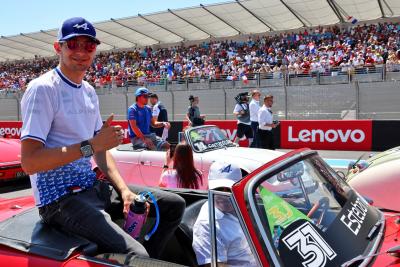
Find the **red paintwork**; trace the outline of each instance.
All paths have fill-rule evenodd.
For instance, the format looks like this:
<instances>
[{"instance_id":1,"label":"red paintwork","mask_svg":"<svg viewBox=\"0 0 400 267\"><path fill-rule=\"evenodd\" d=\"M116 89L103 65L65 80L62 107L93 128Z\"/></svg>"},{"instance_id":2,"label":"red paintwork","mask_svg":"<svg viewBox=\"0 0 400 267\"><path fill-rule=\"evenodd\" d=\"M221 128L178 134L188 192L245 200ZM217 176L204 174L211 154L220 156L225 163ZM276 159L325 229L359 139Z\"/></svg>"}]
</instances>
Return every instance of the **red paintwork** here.
<instances>
[{"instance_id":1,"label":"red paintwork","mask_svg":"<svg viewBox=\"0 0 400 267\"><path fill-rule=\"evenodd\" d=\"M255 176L262 171L281 161L301 152L308 150L308 148L303 148L289 152L265 164L256 170L254 171L232 187L232 191L234 195L244 220L247 226L254 245L260 257L263 266L271 266L259 241L259 237L253 226L253 222L250 217L249 208L246 204L245 198L246 186L253 178ZM394 216L394 213L385 213L386 218L385 227L384 239L379 251L383 252L395 246L400 245L400 224L395 222L400 219L400 215ZM385 266L400 267L400 257L394 257L387 254L382 254L375 259L372 266Z\"/></svg>"},{"instance_id":2,"label":"red paintwork","mask_svg":"<svg viewBox=\"0 0 400 267\"><path fill-rule=\"evenodd\" d=\"M395 246L400 245L400 224L395 221L400 219L400 217L397 213L397 216L392 216L395 214L389 213L385 213L386 219L386 223L385 236L384 241L380 249L380 252L383 252ZM374 262L373 266L400 266L400 258L391 256L386 254L378 256Z\"/></svg>"},{"instance_id":3,"label":"red paintwork","mask_svg":"<svg viewBox=\"0 0 400 267\"><path fill-rule=\"evenodd\" d=\"M22 197L10 199L0 199L0 221L2 221L12 216L22 212L31 208L35 206L34 198L32 196L28 196L26 197Z\"/></svg>"},{"instance_id":4,"label":"red paintwork","mask_svg":"<svg viewBox=\"0 0 400 267\"><path fill-rule=\"evenodd\" d=\"M16 179L17 172L23 172L21 165L21 147L20 140L14 139L0 138L0 180L7 180Z\"/></svg>"},{"instance_id":5,"label":"red paintwork","mask_svg":"<svg viewBox=\"0 0 400 267\"><path fill-rule=\"evenodd\" d=\"M70 258L64 262L52 260L47 258L14 250L14 249L3 246L0 245L0 266L31 267L104 267L108 265L97 264L99 263L90 262L76 258L80 255L75 255Z\"/></svg>"},{"instance_id":6,"label":"red paintwork","mask_svg":"<svg viewBox=\"0 0 400 267\"><path fill-rule=\"evenodd\" d=\"M298 150L292 151L285 154L265 164L254 171L232 187L232 191L234 195L245 222L248 227L249 233L256 249L259 255L263 266L270 266L267 258L262 249L262 247L259 241L259 237L253 226L252 228L253 223L250 216L249 209L246 204L245 197L245 192L246 186L253 178L256 175L260 172L285 159L303 151L308 150L307 148L303 148Z\"/></svg>"}]
</instances>

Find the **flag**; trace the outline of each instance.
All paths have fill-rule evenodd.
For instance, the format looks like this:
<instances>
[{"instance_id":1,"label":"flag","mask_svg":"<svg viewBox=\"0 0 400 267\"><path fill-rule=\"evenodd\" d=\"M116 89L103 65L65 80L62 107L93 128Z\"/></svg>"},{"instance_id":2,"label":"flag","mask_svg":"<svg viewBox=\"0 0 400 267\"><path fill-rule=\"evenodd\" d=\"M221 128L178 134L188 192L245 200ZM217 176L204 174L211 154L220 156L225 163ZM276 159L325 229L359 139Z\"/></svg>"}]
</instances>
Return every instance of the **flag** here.
<instances>
[{"instance_id":1,"label":"flag","mask_svg":"<svg viewBox=\"0 0 400 267\"><path fill-rule=\"evenodd\" d=\"M357 23L359 21L357 19L351 16L348 16L347 19L347 21L353 24L353 25Z\"/></svg>"},{"instance_id":2,"label":"flag","mask_svg":"<svg viewBox=\"0 0 400 267\"><path fill-rule=\"evenodd\" d=\"M246 75L243 75L242 78L242 80L244 84L248 84L249 83L248 79Z\"/></svg>"},{"instance_id":3,"label":"flag","mask_svg":"<svg viewBox=\"0 0 400 267\"><path fill-rule=\"evenodd\" d=\"M168 80L172 80L173 76L173 65L171 64L169 64L167 68L167 74Z\"/></svg>"}]
</instances>

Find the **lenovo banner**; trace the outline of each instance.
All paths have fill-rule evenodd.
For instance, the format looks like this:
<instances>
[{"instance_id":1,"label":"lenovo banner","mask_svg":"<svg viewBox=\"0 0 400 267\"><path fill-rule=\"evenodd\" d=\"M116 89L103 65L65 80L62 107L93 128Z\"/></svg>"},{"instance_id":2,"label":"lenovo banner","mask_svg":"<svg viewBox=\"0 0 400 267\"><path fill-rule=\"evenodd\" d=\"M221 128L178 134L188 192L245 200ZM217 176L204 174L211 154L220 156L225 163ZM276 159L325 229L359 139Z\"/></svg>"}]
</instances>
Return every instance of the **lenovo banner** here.
<instances>
[{"instance_id":1,"label":"lenovo banner","mask_svg":"<svg viewBox=\"0 0 400 267\"><path fill-rule=\"evenodd\" d=\"M286 148L291 149L307 147L314 149L327 150L371 150L372 144L372 120L358 120L346 121L330 120L320 121L314 120L312 121L281 121L281 148Z\"/></svg>"},{"instance_id":2,"label":"lenovo banner","mask_svg":"<svg viewBox=\"0 0 400 267\"><path fill-rule=\"evenodd\" d=\"M11 138L17 139L20 138L22 123L21 121L0 121L0 137Z\"/></svg>"}]
</instances>

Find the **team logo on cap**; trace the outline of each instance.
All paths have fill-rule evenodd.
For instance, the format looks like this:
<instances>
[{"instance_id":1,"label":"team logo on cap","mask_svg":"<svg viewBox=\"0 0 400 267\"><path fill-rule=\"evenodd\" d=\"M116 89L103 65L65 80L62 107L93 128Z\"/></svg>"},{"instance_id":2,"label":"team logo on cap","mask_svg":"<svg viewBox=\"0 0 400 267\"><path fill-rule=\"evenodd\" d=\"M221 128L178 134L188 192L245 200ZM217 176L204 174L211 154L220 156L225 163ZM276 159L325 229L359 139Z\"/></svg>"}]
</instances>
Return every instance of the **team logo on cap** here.
<instances>
[{"instance_id":1,"label":"team logo on cap","mask_svg":"<svg viewBox=\"0 0 400 267\"><path fill-rule=\"evenodd\" d=\"M231 171L231 164L228 165L220 170L222 174L223 173L226 172L226 173L230 173Z\"/></svg>"},{"instance_id":2,"label":"team logo on cap","mask_svg":"<svg viewBox=\"0 0 400 267\"><path fill-rule=\"evenodd\" d=\"M87 23L83 23L83 24L78 25L80 24L75 24L73 27L78 29L83 28L84 30L88 30L89 29Z\"/></svg>"}]
</instances>

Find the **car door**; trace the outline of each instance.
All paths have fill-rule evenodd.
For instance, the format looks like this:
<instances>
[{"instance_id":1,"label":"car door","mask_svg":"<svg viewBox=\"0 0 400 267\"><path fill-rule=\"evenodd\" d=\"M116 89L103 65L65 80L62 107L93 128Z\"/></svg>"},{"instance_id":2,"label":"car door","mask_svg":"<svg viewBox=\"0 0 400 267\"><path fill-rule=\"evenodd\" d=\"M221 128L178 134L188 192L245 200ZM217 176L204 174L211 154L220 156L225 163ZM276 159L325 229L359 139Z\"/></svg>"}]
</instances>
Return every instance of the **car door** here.
<instances>
[{"instance_id":1,"label":"car door","mask_svg":"<svg viewBox=\"0 0 400 267\"><path fill-rule=\"evenodd\" d=\"M139 164L141 179L141 184L147 186L158 186L160 176L162 171L162 167L163 167L166 161L166 151L150 151L144 150L140 152Z\"/></svg>"},{"instance_id":2,"label":"car door","mask_svg":"<svg viewBox=\"0 0 400 267\"><path fill-rule=\"evenodd\" d=\"M244 266L253 267L262 266L260 261L257 256L256 250L246 229L246 224L241 216L240 211L231 193L214 190L209 190L208 210L202 210L197 219L193 234L193 247L196 253L202 255L208 254L208 249L206 244L211 241L211 251L210 255L212 267L218 266L222 263L232 266ZM206 231L209 236L208 242L204 240ZM200 261L199 265L206 263ZM211 227L206 227L208 223ZM209 212L208 216L204 215ZM204 221L208 219L209 221Z\"/></svg>"},{"instance_id":3,"label":"car door","mask_svg":"<svg viewBox=\"0 0 400 267\"><path fill-rule=\"evenodd\" d=\"M271 243L267 243L267 247L261 240L260 233L257 226L261 223L256 217L252 216L252 211L251 211L249 198L251 197L252 192L249 192L249 188L252 188L252 183L254 183L254 178L259 174L263 172L278 163L302 151L304 149L300 149L288 153L281 156L265 164L254 171L245 177L239 182L232 186L232 192L234 199L239 211L248 231L249 237L250 237L255 250L258 256L262 266L280 266L280 262L276 255L272 253L268 253L272 250L273 244Z\"/></svg>"},{"instance_id":4,"label":"car door","mask_svg":"<svg viewBox=\"0 0 400 267\"><path fill-rule=\"evenodd\" d=\"M136 185L143 185L143 182L140 170L139 163L139 159L142 151L133 150L126 144L127 149L120 148L111 150L111 153L116 163L118 169L121 175L125 182L129 185L133 184Z\"/></svg>"}]
</instances>

